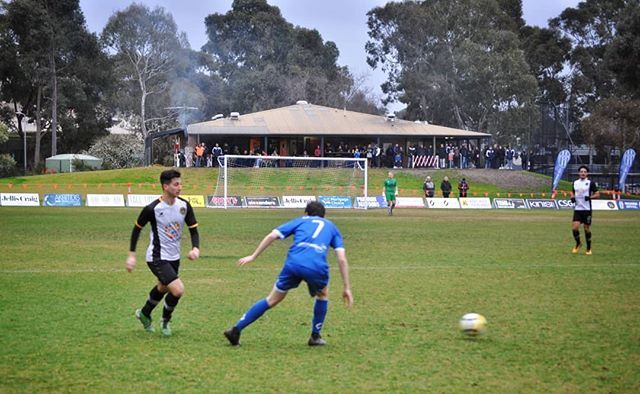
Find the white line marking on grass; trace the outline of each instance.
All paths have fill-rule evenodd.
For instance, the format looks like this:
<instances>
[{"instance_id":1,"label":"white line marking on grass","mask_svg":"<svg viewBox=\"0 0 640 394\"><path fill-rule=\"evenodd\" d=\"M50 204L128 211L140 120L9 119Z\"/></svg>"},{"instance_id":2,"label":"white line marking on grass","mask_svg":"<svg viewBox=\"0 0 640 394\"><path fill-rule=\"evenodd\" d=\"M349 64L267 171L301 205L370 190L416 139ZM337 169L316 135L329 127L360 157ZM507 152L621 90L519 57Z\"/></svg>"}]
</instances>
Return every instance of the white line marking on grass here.
<instances>
[{"instance_id":1,"label":"white line marking on grass","mask_svg":"<svg viewBox=\"0 0 640 394\"><path fill-rule=\"evenodd\" d=\"M355 271L401 271L422 270L445 269L525 269L548 268L594 268L633 267L640 267L640 264L634 263L604 264L521 264L496 264L471 266L465 265L435 265L413 266L355 267L351 265L350 270ZM1 274L32 274L55 273L126 273L125 269L26 269L24 270L0 270ZM230 267L226 268L185 268L180 270L180 272L196 272L200 271L209 272L215 272L228 271L232 269L240 269L236 267ZM282 268L243 267L242 270L255 271L278 271ZM337 267L331 268L337 270Z\"/></svg>"},{"instance_id":2,"label":"white line marking on grass","mask_svg":"<svg viewBox=\"0 0 640 394\"><path fill-rule=\"evenodd\" d=\"M0 270L0 273L5 273L9 274L14 273L28 273L32 274L45 273L121 273L119 272L126 273L126 269L40 269L27 269L23 270ZM188 268L180 269L180 272L191 271L227 271L236 267L231 267L229 268ZM278 270L275 268L271 269L267 268L243 268L246 270Z\"/></svg>"},{"instance_id":3,"label":"white line marking on grass","mask_svg":"<svg viewBox=\"0 0 640 394\"><path fill-rule=\"evenodd\" d=\"M490 268L503 269L520 268L524 269L539 268L584 268L630 266L636 266L640 267L640 264L634 263L604 264L523 264L517 263L515 264L499 264L477 265L473 266L465 265L436 265L414 266L401 266L397 267L393 266L389 267L357 267L349 266L350 270L363 270L394 271L411 270L434 269L447 269L458 268L467 269L471 268L484 269L492 269Z\"/></svg>"}]
</instances>

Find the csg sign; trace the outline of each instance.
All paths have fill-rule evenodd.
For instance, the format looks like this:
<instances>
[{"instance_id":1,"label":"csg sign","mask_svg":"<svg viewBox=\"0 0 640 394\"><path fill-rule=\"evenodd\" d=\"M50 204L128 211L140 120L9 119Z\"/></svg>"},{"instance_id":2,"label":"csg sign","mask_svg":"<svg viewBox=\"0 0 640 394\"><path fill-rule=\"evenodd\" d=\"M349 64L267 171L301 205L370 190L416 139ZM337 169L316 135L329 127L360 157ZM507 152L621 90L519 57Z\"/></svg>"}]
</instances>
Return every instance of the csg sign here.
<instances>
[{"instance_id":1,"label":"csg sign","mask_svg":"<svg viewBox=\"0 0 640 394\"><path fill-rule=\"evenodd\" d=\"M528 199L527 202L531 210L532 209L557 209L557 205L555 200L551 199Z\"/></svg>"},{"instance_id":2,"label":"csg sign","mask_svg":"<svg viewBox=\"0 0 640 394\"><path fill-rule=\"evenodd\" d=\"M561 209L571 209L576 205L570 201L572 200L566 199L558 199L560 200L556 200L558 208Z\"/></svg>"}]
</instances>

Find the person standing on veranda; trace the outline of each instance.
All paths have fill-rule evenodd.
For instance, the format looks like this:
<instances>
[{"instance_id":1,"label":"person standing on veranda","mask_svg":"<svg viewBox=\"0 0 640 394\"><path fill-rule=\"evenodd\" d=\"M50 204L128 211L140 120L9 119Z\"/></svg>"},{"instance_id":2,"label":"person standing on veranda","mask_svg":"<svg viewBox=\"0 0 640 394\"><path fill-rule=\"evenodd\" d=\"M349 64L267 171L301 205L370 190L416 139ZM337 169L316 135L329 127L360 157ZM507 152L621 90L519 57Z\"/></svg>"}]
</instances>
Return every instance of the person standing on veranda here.
<instances>
[{"instance_id":1,"label":"person standing on veranda","mask_svg":"<svg viewBox=\"0 0 640 394\"><path fill-rule=\"evenodd\" d=\"M238 260L237 264L241 266L251 263L276 240L294 236L282 269L271 291L267 297L258 301L244 313L232 328L224 331L224 335L232 346L239 346L241 332L258 319L268 310L278 305L286 296L289 290L297 288L301 281L306 281L310 296L315 297L311 333L308 343L309 346L321 346L327 344L320 334L328 309L329 266L326 256L329 246L335 250L343 283L342 297L348 307L354 303L350 285L348 263L341 233L333 223L325 218L325 207L321 202L310 201L305 208L305 215L281 225L265 236L253 253Z\"/></svg>"}]
</instances>

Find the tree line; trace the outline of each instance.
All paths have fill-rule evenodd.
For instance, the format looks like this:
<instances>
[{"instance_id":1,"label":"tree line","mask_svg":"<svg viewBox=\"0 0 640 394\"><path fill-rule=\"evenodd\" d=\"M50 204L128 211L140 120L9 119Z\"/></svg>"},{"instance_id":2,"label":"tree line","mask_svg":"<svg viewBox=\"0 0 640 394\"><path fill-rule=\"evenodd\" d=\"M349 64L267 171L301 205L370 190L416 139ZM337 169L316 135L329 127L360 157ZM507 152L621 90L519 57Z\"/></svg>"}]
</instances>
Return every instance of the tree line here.
<instances>
[{"instance_id":1,"label":"tree line","mask_svg":"<svg viewBox=\"0 0 640 394\"><path fill-rule=\"evenodd\" d=\"M512 143L519 137L526 141L526 134L540 119L540 111L552 111L560 106L568 108L572 140L576 143L589 143L601 149L639 147L640 143L640 67L640 6L638 0L588 0L580 2L576 8L567 8L544 28L525 25L521 0L426 0L422 1L390 2L368 12L369 41L366 45L368 64L386 71L387 79L382 87L386 102L399 101L406 104L405 118L423 120L441 125L491 133L496 141L503 144Z\"/></svg>"},{"instance_id":2,"label":"tree line","mask_svg":"<svg viewBox=\"0 0 640 394\"><path fill-rule=\"evenodd\" d=\"M509 143L529 132L539 117L540 103L569 107L574 139L604 147L639 146L640 102L638 82L640 10L638 0L585 0L575 8L567 8L544 28L527 26L522 17L522 0L438 0L391 2L368 12L367 61L372 68L380 67L387 74L381 102L365 85L365 76L353 75L347 67L338 65L339 50L334 42L324 40L317 30L292 25L267 0L235 0L227 13L207 15L203 22L208 41L200 50L193 50L171 15L162 7L151 8L135 3L112 14L100 35L89 32L78 0L0 0L0 100L0 119L22 134L16 115L26 117L35 123L33 166L39 165L43 147L51 149L51 154L83 151L107 134L107 128L118 122L145 137L154 132L204 120L218 113L259 111L291 104L299 100L362 112L382 114L383 105L397 100L407 106L399 115L406 120L421 120L440 125L492 133L497 142Z\"/></svg>"}]
</instances>

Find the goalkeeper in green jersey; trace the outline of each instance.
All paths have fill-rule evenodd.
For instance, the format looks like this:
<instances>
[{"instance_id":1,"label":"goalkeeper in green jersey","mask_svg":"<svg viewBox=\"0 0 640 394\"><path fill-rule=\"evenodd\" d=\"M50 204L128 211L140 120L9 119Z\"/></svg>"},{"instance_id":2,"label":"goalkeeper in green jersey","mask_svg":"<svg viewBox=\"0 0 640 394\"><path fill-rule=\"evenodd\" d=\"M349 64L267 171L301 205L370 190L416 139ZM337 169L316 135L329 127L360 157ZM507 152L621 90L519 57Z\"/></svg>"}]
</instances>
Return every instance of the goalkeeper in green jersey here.
<instances>
[{"instance_id":1,"label":"goalkeeper in green jersey","mask_svg":"<svg viewBox=\"0 0 640 394\"><path fill-rule=\"evenodd\" d=\"M393 172L389 171L388 178L384 180L383 194L386 200L388 208L388 215L392 215L392 212L396 204L396 197L398 193L397 188L397 182L395 178Z\"/></svg>"}]
</instances>

